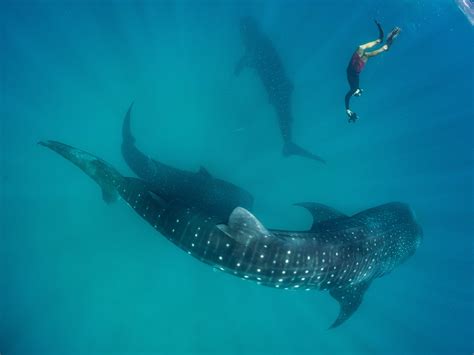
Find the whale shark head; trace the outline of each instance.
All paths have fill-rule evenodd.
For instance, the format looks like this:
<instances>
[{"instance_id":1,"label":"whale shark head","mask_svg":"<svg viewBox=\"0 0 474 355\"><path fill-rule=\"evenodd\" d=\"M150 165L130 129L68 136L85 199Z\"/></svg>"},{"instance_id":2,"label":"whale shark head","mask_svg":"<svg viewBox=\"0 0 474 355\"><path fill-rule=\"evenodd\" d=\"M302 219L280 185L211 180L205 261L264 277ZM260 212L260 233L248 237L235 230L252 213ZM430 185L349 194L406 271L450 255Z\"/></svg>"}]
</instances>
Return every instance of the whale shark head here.
<instances>
[{"instance_id":1,"label":"whale shark head","mask_svg":"<svg viewBox=\"0 0 474 355\"><path fill-rule=\"evenodd\" d=\"M371 234L375 235L386 236L391 239L398 240L403 247L403 253L400 253L400 263L415 253L416 249L420 246L423 236L423 231L420 225L417 221L415 213L410 206L404 203L396 202L392 202L366 210L353 216L353 217L361 222L369 228Z\"/></svg>"}]
</instances>

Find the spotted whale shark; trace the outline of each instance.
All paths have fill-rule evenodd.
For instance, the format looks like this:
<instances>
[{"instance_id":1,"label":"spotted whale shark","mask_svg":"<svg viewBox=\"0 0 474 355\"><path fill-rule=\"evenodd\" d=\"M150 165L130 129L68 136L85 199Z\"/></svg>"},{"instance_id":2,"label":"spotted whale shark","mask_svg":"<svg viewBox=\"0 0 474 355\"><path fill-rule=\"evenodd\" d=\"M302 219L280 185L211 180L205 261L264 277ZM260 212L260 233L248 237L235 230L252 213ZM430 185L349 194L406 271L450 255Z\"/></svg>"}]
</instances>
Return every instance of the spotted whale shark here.
<instances>
[{"instance_id":1,"label":"spotted whale shark","mask_svg":"<svg viewBox=\"0 0 474 355\"><path fill-rule=\"evenodd\" d=\"M284 141L283 154L286 156L293 155L297 155L324 163L324 160L319 156L312 153L293 142L292 131L293 118L292 111L292 102L293 84L287 75L281 59L270 39L263 33L254 19L250 17L243 17L240 22L240 30L243 43L245 49L245 53L237 63L234 72L237 76L245 67L254 68L264 86L269 98L269 103L274 107L277 114L280 130Z\"/></svg>"},{"instance_id":2,"label":"spotted whale shark","mask_svg":"<svg viewBox=\"0 0 474 355\"><path fill-rule=\"evenodd\" d=\"M149 183L140 179L125 177L103 160L91 154L56 141L45 141L40 143L61 155L77 166L98 183L106 200L110 202L120 196L145 220L156 230L180 248L200 261L245 280L250 280L266 286L287 290L325 290L340 303L340 312L331 327L337 327L349 318L359 307L365 293L373 281L389 273L415 253L422 239L422 230L409 206L402 203L394 202L371 208L351 216L318 203L303 203L297 204L312 213L314 221L310 229L305 231L268 230L257 218L244 208L237 207L225 221L194 206L185 205L182 200L163 198L154 191Z\"/></svg>"},{"instance_id":3,"label":"spotted whale shark","mask_svg":"<svg viewBox=\"0 0 474 355\"><path fill-rule=\"evenodd\" d=\"M192 206L196 206L210 213L227 218L236 207L243 207L251 210L253 203L253 196L247 191L227 181L217 178L209 173L203 166L196 172L191 172L175 168L151 158L138 149L131 131L131 115L133 104L131 104L124 118L122 128L122 155L127 164L136 175L149 183L157 194L168 199L180 199Z\"/></svg>"}]
</instances>

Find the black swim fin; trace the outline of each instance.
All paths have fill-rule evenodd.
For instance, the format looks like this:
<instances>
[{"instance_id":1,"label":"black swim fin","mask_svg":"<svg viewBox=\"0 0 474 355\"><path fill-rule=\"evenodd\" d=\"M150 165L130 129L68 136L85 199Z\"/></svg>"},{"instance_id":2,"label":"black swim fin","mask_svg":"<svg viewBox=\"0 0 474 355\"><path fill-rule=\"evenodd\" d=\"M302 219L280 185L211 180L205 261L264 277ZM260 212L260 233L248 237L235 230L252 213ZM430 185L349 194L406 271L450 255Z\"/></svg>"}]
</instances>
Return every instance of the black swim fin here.
<instances>
[{"instance_id":1,"label":"black swim fin","mask_svg":"<svg viewBox=\"0 0 474 355\"><path fill-rule=\"evenodd\" d=\"M401 30L399 27L395 27L389 34L387 37L387 39L386 43L389 49L393 42L399 34L400 34Z\"/></svg>"},{"instance_id":2,"label":"black swim fin","mask_svg":"<svg viewBox=\"0 0 474 355\"><path fill-rule=\"evenodd\" d=\"M286 156L296 155L310 159L326 164L325 160L318 156L290 141L285 144L283 150L283 155Z\"/></svg>"},{"instance_id":3,"label":"black swim fin","mask_svg":"<svg viewBox=\"0 0 474 355\"><path fill-rule=\"evenodd\" d=\"M348 120L349 123L355 123L359 118L359 117L355 112L351 111L349 112L351 113L347 112L347 113L349 117Z\"/></svg>"},{"instance_id":4,"label":"black swim fin","mask_svg":"<svg viewBox=\"0 0 474 355\"><path fill-rule=\"evenodd\" d=\"M378 28L379 34L378 40L381 42L383 41L384 37L384 33L383 29L380 24L377 20L374 20L374 21Z\"/></svg>"}]
</instances>

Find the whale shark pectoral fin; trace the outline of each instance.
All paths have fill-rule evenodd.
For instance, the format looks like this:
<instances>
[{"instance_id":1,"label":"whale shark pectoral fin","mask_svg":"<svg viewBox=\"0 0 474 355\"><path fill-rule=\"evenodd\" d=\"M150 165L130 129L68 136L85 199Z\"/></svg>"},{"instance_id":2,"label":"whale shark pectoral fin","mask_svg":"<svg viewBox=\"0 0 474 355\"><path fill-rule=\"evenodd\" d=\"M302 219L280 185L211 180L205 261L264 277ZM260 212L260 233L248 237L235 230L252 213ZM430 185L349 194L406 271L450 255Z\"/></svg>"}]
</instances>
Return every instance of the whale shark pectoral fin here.
<instances>
[{"instance_id":1,"label":"whale shark pectoral fin","mask_svg":"<svg viewBox=\"0 0 474 355\"><path fill-rule=\"evenodd\" d=\"M198 172L198 174L207 178L212 178L212 176L208 171L207 169L202 166L200 166L200 168Z\"/></svg>"},{"instance_id":2,"label":"whale shark pectoral fin","mask_svg":"<svg viewBox=\"0 0 474 355\"><path fill-rule=\"evenodd\" d=\"M340 306L340 312L337 319L335 321L330 327L330 329L337 327L351 317L352 315L358 308L362 302L364 294L370 285L370 281L342 288L335 288L330 291L331 296L339 302Z\"/></svg>"},{"instance_id":3,"label":"whale shark pectoral fin","mask_svg":"<svg viewBox=\"0 0 474 355\"><path fill-rule=\"evenodd\" d=\"M230 216L227 225L218 225L218 228L231 238L245 245L249 244L252 241L262 237L267 237L271 234L263 225L260 221L247 210L241 207L236 207Z\"/></svg>"},{"instance_id":4,"label":"whale shark pectoral fin","mask_svg":"<svg viewBox=\"0 0 474 355\"><path fill-rule=\"evenodd\" d=\"M294 204L295 206L299 206L304 208L308 210L311 214L313 218L313 224L310 230L312 231L318 228L318 224L325 221L338 218L347 217L347 216L340 212L328 206L319 203L307 202L298 203Z\"/></svg>"},{"instance_id":5,"label":"whale shark pectoral fin","mask_svg":"<svg viewBox=\"0 0 474 355\"><path fill-rule=\"evenodd\" d=\"M268 234L270 233L257 218L247 210L241 207L236 207L229 218L228 226L231 230L236 231L240 231L249 233Z\"/></svg>"}]
</instances>

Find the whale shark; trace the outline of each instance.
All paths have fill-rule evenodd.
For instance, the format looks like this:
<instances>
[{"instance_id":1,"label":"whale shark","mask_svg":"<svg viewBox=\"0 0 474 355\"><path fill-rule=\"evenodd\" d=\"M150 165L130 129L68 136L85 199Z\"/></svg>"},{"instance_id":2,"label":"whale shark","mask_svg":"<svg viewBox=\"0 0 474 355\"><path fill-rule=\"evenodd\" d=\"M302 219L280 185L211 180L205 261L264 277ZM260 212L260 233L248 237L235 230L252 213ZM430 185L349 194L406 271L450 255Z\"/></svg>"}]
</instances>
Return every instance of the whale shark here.
<instances>
[{"instance_id":1,"label":"whale shark","mask_svg":"<svg viewBox=\"0 0 474 355\"><path fill-rule=\"evenodd\" d=\"M157 194L168 199L181 199L191 206L196 206L215 215L227 218L236 207L243 207L251 210L253 203L253 196L247 191L231 183L212 176L203 166L195 173L175 168L158 161L146 155L137 148L131 130L131 121L132 103L128 109L124 118L122 128L122 143L121 147L122 155L127 164L136 175L149 183Z\"/></svg>"},{"instance_id":2,"label":"whale shark","mask_svg":"<svg viewBox=\"0 0 474 355\"><path fill-rule=\"evenodd\" d=\"M321 157L312 153L293 142L292 133L293 116L292 113L292 101L293 85L291 81L287 76L283 64L279 55L271 41L260 29L256 21L250 17L243 17L240 22L240 30L243 43L245 49L245 53L237 63L233 74L238 76L245 67L254 68L265 88L268 95L269 102L275 109L278 119L280 130L284 141L283 154L286 156L293 155L297 155L323 163L326 162Z\"/></svg>"},{"instance_id":3,"label":"whale shark","mask_svg":"<svg viewBox=\"0 0 474 355\"><path fill-rule=\"evenodd\" d=\"M266 286L287 290L314 290L327 291L340 304L340 313L330 328L341 326L359 307L368 288L374 280L388 274L414 254L421 242L423 233L412 210L407 204L396 202L380 205L349 216L322 204L305 202L297 204L311 213L314 221L310 229L303 231L269 230L249 211L241 207L236 207L226 221L195 206L186 205L183 200L167 198L159 195L148 182L137 178L125 177L105 161L89 153L56 141L44 141L39 143L61 155L81 169L100 186L105 200L109 202L116 200L119 196L133 208L135 212L156 230L180 248L198 260L230 274Z\"/></svg>"}]
</instances>

